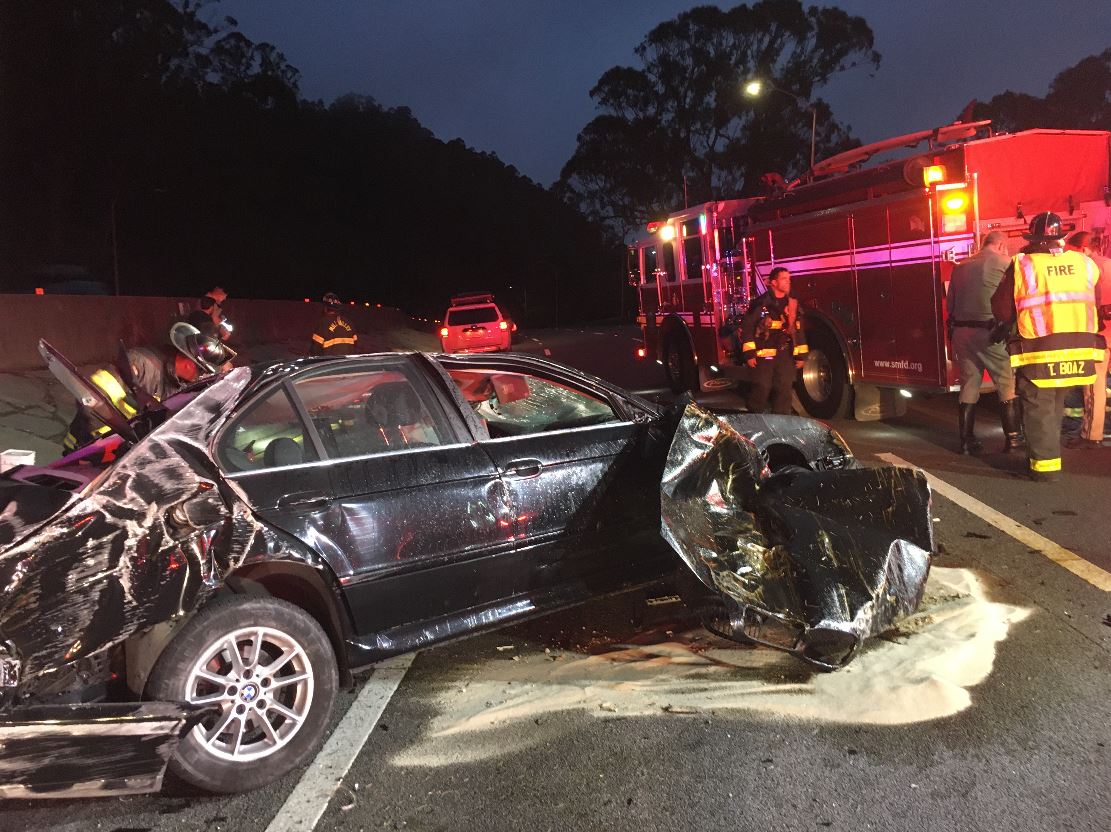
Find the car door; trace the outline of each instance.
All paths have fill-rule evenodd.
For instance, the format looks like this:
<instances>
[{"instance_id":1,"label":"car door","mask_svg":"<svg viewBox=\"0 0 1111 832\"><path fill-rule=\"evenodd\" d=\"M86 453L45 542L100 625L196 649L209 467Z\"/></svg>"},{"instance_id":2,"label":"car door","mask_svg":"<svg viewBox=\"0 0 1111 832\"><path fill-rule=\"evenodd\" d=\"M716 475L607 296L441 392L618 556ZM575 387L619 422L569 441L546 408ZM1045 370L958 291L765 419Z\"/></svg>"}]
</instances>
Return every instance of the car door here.
<instances>
[{"instance_id":1,"label":"car door","mask_svg":"<svg viewBox=\"0 0 1111 832\"><path fill-rule=\"evenodd\" d=\"M220 457L225 467L245 466L229 476L246 490L260 516L305 542L328 559L344 588L358 632L384 642L399 641L408 627L437 627L471 609L498 601L502 590L498 575L500 558L515 553L509 509L496 468L429 387L421 371L409 357L392 356L385 360L361 359L327 363L289 379L248 407L220 436Z\"/></svg>"},{"instance_id":2,"label":"car door","mask_svg":"<svg viewBox=\"0 0 1111 832\"><path fill-rule=\"evenodd\" d=\"M490 437L481 442L502 477L513 509L517 542L524 555L522 575L534 583L546 582L555 591L596 591L644 576L673 561L660 536L659 491L665 448L650 436L648 420L635 421L608 392L571 375L531 365L516 357L507 359L469 360L441 359L458 388L480 418Z\"/></svg>"}]
</instances>

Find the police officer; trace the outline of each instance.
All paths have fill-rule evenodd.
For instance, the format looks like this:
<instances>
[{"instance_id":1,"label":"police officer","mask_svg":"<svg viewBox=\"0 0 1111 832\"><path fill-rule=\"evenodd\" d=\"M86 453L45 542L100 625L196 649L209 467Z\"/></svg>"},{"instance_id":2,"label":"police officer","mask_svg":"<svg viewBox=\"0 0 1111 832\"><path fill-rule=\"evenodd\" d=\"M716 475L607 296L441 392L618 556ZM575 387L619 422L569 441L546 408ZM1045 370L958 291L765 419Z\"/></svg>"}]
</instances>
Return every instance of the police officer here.
<instances>
[{"instance_id":1,"label":"police officer","mask_svg":"<svg viewBox=\"0 0 1111 832\"><path fill-rule=\"evenodd\" d=\"M759 413L764 411L771 396L773 413L780 414L791 414L791 392L797 369L801 368L808 349L796 300L790 297L791 275L787 268L777 267L770 272L768 290L756 298L740 321L739 330L741 358L748 367L752 368L751 385L747 404L750 411ZM725 336L733 336L737 329L727 324L721 334Z\"/></svg>"},{"instance_id":2,"label":"police officer","mask_svg":"<svg viewBox=\"0 0 1111 832\"><path fill-rule=\"evenodd\" d=\"M358 336L353 326L340 312L342 305L340 298L333 292L327 292L323 298L323 310L314 327L310 347L310 355L350 355L358 352Z\"/></svg>"},{"instance_id":3,"label":"police officer","mask_svg":"<svg viewBox=\"0 0 1111 832\"><path fill-rule=\"evenodd\" d=\"M213 336L205 336L194 326L183 322L174 324L170 333L171 345L154 348L133 348L126 351L127 368L103 367L94 371L88 378L127 419L138 415L143 403L136 400L134 394L160 401L172 396L185 386L204 376L227 370L236 353ZM77 449L109 432L109 428L93 415L89 408L80 403L62 445L67 453Z\"/></svg>"},{"instance_id":4,"label":"police officer","mask_svg":"<svg viewBox=\"0 0 1111 832\"><path fill-rule=\"evenodd\" d=\"M1007 345L1023 410L1030 478L1036 481L1054 481L1060 478L1061 464L1060 432L1064 399L1068 387L1094 383L1095 363L1102 355L1098 326L1096 287L1099 267L1080 251L1066 251L1060 246L1064 234L1059 216L1048 212L1035 215L1024 238L1030 241L1012 261L991 300L992 311L997 320L1017 323L1017 333Z\"/></svg>"},{"instance_id":5,"label":"police officer","mask_svg":"<svg viewBox=\"0 0 1111 832\"><path fill-rule=\"evenodd\" d=\"M992 317L991 297L1001 281L1010 261L1007 255L1007 237L1002 231L992 231L984 239L980 251L958 264L953 270L947 294L948 325L953 352L957 360L960 378L960 391L958 399L958 417L961 454L979 454L983 445L975 436L975 419L983 373L986 368L994 384L1001 403L1001 418L1005 439L1003 451L1007 452L1021 444L1019 405L1015 392L1014 376L1006 349L1002 343L1006 335L1001 325Z\"/></svg>"}]
</instances>

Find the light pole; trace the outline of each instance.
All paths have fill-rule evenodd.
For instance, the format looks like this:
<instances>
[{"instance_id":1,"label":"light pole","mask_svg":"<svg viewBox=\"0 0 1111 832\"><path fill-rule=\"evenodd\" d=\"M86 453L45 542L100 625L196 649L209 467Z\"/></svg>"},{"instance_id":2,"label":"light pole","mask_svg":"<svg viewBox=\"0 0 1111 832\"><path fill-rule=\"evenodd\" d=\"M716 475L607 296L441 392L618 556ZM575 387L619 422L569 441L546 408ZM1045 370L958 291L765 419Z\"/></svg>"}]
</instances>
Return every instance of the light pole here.
<instances>
[{"instance_id":1,"label":"light pole","mask_svg":"<svg viewBox=\"0 0 1111 832\"><path fill-rule=\"evenodd\" d=\"M766 82L760 79L751 79L745 83L743 88L745 95L755 98L761 95L765 86L791 97L802 104L810 111L812 118L810 152L810 170L813 170L815 163L816 127L816 108L808 100L797 94L779 87L770 82Z\"/></svg>"}]
</instances>

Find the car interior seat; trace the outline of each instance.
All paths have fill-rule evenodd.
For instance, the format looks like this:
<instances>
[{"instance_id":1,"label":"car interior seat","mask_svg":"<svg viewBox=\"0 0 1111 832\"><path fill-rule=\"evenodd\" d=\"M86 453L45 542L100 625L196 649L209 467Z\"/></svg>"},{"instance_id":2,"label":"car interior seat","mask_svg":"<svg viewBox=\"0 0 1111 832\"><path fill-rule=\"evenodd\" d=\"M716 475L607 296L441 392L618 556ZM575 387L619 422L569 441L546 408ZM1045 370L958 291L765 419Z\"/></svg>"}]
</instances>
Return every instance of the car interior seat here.
<instances>
[{"instance_id":1,"label":"car interior seat","mask_svg":"<svg viewBox=\"0 0 1111 832\"><path fill-rule=\"evenodd\" d=\"M376 434L376 442L379 449L404 447L415 444L408 440L402 428L419 423L423 421L423 410L419 399L409 382L399 381L381 383L372 388L365 402L364 411L368 425Z\"/></svg>"},{"instance_id":2,"label":"car interior seat","mask_svg":"<svg viewBox=\"0 0 1111 832\"><path fill-rule=\"evenodd\" d=\"M285 437L280 437L268 442L263 455L265 468L278 467L300 464L305 460L301 445L291 438Z\"/></svg>"}]
</instances>

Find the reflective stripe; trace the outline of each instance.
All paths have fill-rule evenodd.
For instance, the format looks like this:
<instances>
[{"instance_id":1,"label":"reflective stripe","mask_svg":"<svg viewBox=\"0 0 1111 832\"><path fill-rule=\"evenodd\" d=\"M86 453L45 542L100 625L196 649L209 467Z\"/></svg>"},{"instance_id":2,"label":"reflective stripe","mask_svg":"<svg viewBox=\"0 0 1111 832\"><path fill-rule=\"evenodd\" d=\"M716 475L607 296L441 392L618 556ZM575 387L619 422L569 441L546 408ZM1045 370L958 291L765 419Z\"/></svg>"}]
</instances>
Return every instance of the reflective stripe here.
<instances>
[{"instance_id":1,"label":"reflective stripe","mask_svg":"<svg viewBox=\"0 0 1111 832\"><path fill-rule=\"evenodd\" d=\"M776 320L768 319L767 324L769 329L777 330L783 327L783 320Z\"/></svg>"},{"instance_id":2,"label":"reflective stripe","mask_svg":"<svg viewBox=\"0 0 1111 832\"><path fill-rule=\"evenodd\" d=\"M1011 367L1016 367L1041 363L1050 363L1064 361L1096 361L1102 358L1102 350L1090 347L1078 347L1074 348L1011 354L1010 359Z\"/></svg>"},{"instance_id":3,"label":"reflective stripe","mask_svg":"<svg viewBox=\"0 0 1111 832\"><path fill-rule=\"evenodd\" d=\"M1095 374L1083 376L1070 376L1062 378L1035 378L1029 379L1034 385L1040 388L1054 388L1092 385L1095 381Z\"/></svg>"},{"instance_id":4,"label":"reflective stripe","mask_svg":"<svg viewBox=\"0 0 1111 832\"><path fill-rule=\"evenodd\" d=\"M1024 295L1037 293L1037 274L1032 260L1028 257L1020 255L1015 259L1020 265L1025 281L1025 288ZM1036 335L1041 336L1046 334L1046 328L1043 311L1040 307L1031 310L1030 315L1032 320L1033 330ZM1019 300L1016 296L1016 309ZM1016 280L1016 290L1018 285Z\"/></svg>"},{"instance_id":5,"label":"reflective stripe","mask_svg":"<svg viewBox=\"0 0 1111 832\"><path fill-rule=\"evenodd\" d=\"M777 354L778 350L774 349L766 349L758 350L756 354L758 358L759 357L773 357Z\"/></svg>"},{"instance_id":6,"label":"reflective stripe","mask_svg":"<svg viewBox=\"0 0 1111 832\"><path fill-rule=\"evenodd\" d=\"M754 341L745 342L742 346L742 351L746 351L755 350L756 345Z\"/></svg>"},{"instance_id":7,"label":"reflective stripe","mask_svg":"<svg viewBox=\"0 0 1111 832\"><path fill-rule=\"evenodd\" d=\"M354 345L357 340L357 336L350 337L335 338L328 340L321 340L320 342L325 349L338 344L345 344Z\"/></svg>"},{"instance_id":8,"label":"reflective stripe","mask_svg":"<svg viewBox=\"0 0 1111 832\"><path fill-rule=\"evenodd\" d=\"M1021 310L1049 303L1077 302L1094 304L1095 298L1093 290L1085 292L1048 292L1025 297L1016 302L1016 307Z\"/></svg>"},{"instance_id":9,"label":"reflective stripe","mask_svg":"<svg viewBox=\"0 0 1111 832\"><path fill-rule=\"evenodd\" d=\"M1041 460L1034 459L1030 459L1029 463L1031 471L1040 472L1047 472L1060 471L1062 468L1062 461L1059 456L1058 458Z\"/></svg>"},{"instance_id":10,"label":"reflective stripe","mask_svg":"<svg viewBox=\"0 0 1111 832\"><path fill-rule=\"evenodd\" d=\"M321 335L313 333L312 340L320 344L324 344L324 339Z\"/></svg>"},{"instance_id":11,"label":"reflective stripe","mask_svg":"<svg viewBox=\"0 0 1111 832\"><path fill-rule=\"evenodd\" d=\"M125 389L112 373L104 369L99 369L91 375L90 380L108 397L112 404L129 418L137 414L138 410L127 401Z\"/></svg>"},{"instance_id":12,"label":"reflective stripe","mask_svg":"<svg viewBox=\"0 0 1111 832\"><path fill-rule=\"evenodd\" d=\"M793 353L796 355L808 354L808 345L802 344L794 347Z\"/></svg>"}]
</instances>

